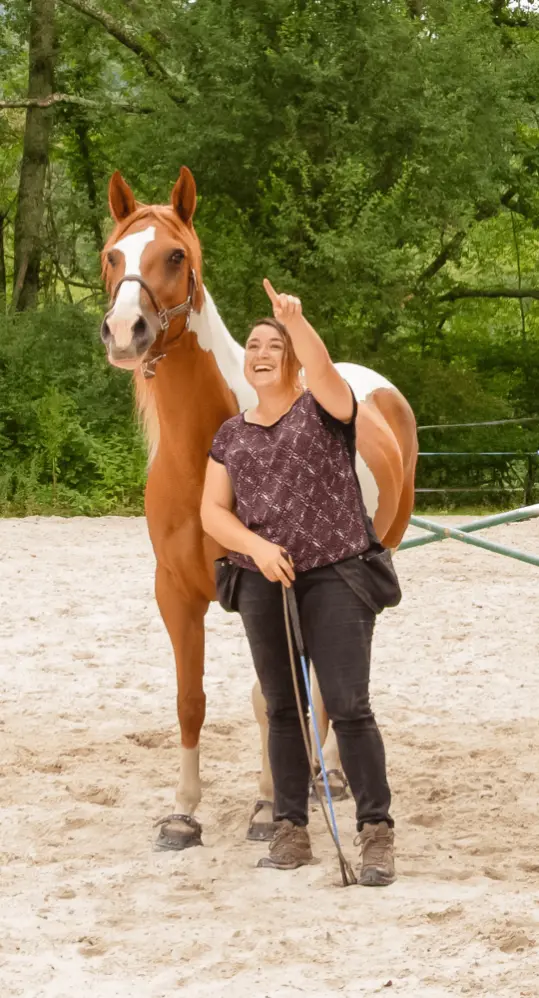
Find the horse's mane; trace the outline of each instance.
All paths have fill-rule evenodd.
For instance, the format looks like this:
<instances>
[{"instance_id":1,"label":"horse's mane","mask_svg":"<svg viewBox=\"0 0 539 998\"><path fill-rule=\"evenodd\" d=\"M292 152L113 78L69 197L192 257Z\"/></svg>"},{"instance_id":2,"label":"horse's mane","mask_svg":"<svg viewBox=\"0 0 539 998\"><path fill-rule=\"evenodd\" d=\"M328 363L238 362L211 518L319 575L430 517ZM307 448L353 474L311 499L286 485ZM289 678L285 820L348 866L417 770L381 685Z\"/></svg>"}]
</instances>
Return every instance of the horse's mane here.
<instances>
[{"instance_id":1,"label":"horse's mane","mask_svg":"<svg viewBox=\"0 0 539 998\"><path fill-rule=\"evenodd\" d=\"M112 281L109 271L107 255L111 247L122 238L135 223L146 219L165 228L173 236L180 237L188 252L190 264L196 274L199 294L202 294L202 256L199 240L191 223L185 224L179 217L172 205L150 205L138 204L136 210L115 226L102 251L102 278L110 295L112 288ZM156 401L152 381L145 379L140 369L134 373L135 398L139 422L142 427L148 450L148 465L152 463L159 445L160 431Z\"/></svg>"},{"instance_id":2,"label":"horse's mane","mask_svg":"<svg viewBox=\"0 0 539 998\"><path fill-rule=\"evenodd\" d=\"M138 420L145 438L148 452L148 467L151 465L157 453L160 437L160 427L156 401L152 381L146 379L140 370L134 373L133 379Z\"/></svg>"}]
</instances>

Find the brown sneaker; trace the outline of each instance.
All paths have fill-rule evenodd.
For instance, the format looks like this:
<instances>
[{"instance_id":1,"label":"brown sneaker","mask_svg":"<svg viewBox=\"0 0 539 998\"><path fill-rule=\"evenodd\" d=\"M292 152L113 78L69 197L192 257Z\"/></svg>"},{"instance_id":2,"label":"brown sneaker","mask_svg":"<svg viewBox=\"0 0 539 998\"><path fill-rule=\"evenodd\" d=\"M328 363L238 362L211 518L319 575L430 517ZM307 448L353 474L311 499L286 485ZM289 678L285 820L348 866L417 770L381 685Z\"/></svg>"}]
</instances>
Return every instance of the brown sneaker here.
<instances>
[{"instance_id":1,"label":"brown sneaker","mask_svg":"<svg viewBox=\"0 0 539 998\"><path fill-rule=\"evenodd\" d=\"M310 863L313 859L309 835L307 828L295 825L287 819L278 822L275 833L269 848L269 856L261 859L257 865L261 867L268 867L283 870L292 870Z\"/></svg>"},{"instance_id":2,"label":"brown sneaker","mask_svg":"<svg viewBox=\"0 0 539 998\"><path fill-rule=\"evenodd\" d=\"M364 886L387 886L394 882L395 878L394 853L394 832L385 821L377 824L365 824L357 839L355 844L361 844L361 867L359 871L359 883Z\"/></svg>"}]
</instances>

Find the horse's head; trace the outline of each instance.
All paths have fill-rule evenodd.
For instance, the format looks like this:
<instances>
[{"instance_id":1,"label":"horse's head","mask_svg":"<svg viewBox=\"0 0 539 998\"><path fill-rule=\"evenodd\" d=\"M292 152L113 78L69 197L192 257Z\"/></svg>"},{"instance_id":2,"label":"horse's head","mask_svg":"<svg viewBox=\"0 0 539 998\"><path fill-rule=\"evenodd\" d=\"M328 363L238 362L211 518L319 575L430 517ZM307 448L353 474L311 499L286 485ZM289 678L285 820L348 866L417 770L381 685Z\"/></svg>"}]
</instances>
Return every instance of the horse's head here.
<instances>
[{"instance_id":1,"label":"horse's head","mask_svg":"<svg viewBox=\"0 0 539 998\"><path fill-rule=\"evenodd\" d=\"M112 176L109 187L109 204L116 226L102 253L103 276L111 298L111 306L103 321L101 333L110 364L134 371L146 361L146 369L163 349L179 336L185 327L191 308L199 311L203 301L200 246L192 222L196 204L196 185L190 170L184 166L173 189L170 206L148 206L137 203L130 188L117 171Z\"/></svg>"}]
</instances>

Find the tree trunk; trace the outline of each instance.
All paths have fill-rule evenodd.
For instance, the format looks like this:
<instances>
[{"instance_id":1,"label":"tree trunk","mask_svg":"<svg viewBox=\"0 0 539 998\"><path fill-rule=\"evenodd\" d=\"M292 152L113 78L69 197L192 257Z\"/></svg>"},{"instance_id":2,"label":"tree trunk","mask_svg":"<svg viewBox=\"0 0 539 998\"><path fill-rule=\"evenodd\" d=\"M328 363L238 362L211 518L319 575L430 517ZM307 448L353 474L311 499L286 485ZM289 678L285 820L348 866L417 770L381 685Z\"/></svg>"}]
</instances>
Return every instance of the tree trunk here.
<instances>
[{"instance_id":1,"label":"tree trunk","mask_svg":"<svg viewBox=\"0 0 539 998\"><path fill-rule=\"evenodd\" d=\"M421 18L423 11L423 0L407 0L407 4L409 13L412 18Z\"/></svg>"},{"instance_id":2,"label":"tree trunk","mask_svg":"<svg viewBox=\"0 0 539 998\"><path fill-rule=\"evenodd\" d=\"M93 231L95 245L99 254L103 248L104 240L100 222L97 189L91 159L91 152L87 122L80 117L73 126L77 138L82 164L83 173L86 185L91 213L90 223Z\"/></svg>"},{"instance_id":3,"label":"tree trunk","mask_svg":"<svg viewBox=\"0 0 539 998\"><path fill-rule=\"evenodd\" d=\"M41 248L41 229L44 207L44 192L49 150L49 144L54 112L52 108L29 107L27 111L14 237L14 257L13 304L16 309L23 310L36 304L38 295ZM53 92L54 60L55 56L54 29L55 0L31 0L31 18L30 25L28 98L46 98Z\"/></svg>"},{"instance_id":4,"label":"tree trunk","mask_svg":"<svg viewBox=\"0 0 539 998\"><path fill-rule=\"evenodd\" d=\"M535 470L534 460L534 456L529 455L527 459L527 472L524 485L524 504L525 506L533 504Z\"/></svg>"},{"instance_id":5,"label":"tree trunk","mask_svg":"<svg viewBox=\"0 0 539 998\"><path fill-rule=\"evenodd\" d=\"M0 213L0 307L5 307L5 304L7 289L4 237L5 215Z\"/></svg>"}]
</instances>

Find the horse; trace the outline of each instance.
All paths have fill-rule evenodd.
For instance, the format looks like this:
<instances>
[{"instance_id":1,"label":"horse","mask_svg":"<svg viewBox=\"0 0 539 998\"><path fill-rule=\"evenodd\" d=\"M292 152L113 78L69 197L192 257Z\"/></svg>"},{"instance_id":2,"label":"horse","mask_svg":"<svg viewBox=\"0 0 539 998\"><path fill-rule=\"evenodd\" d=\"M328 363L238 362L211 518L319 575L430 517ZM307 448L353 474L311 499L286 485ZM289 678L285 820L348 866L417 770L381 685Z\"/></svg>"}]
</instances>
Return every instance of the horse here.
<instances>
[{"instance_id":1,"label":"horse","mask_svg":"<svg viewBox=\"0 0 539 998\"><path fill-rule=\"evenodd\" d=\"M145 493L145 515L156 562L154 593L173 648L177 675L177 710L180 732L180 769L175 812L162 820L157 843L161 848L182 849L201 844L201 826L194 815L201 799L199 739L205 716L204 669L204 619L210 602L215 600L214 561L225 553L202 529L199 513L208 451L215 433L225 420L257 403L243 372L244 351L228 331L202 279L202 251L193 223L196 204L196 185L191 171L183 165L167 205L146 205L136 201L131 189L117 170L109 181L109 207L115 226L102 251L102 275L111 300L101 327L101 338L111 365L133 372L136 403L148 443L148 469ZM356 467L367 511L384 546L395 549L401 541L413 509L417 440L415 417L407 400L386 378L357 364L337 364L358 399ZM261 736L262 755L258 797L248 826L247 839L268 840L273 832L272 810L273 788L267 750L267 717L262 693L256 682L251 697ZM314 694L327 767L339 776L340 768L336 743L315 684Z\"/></svg>"}]
</instances>

